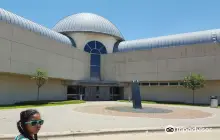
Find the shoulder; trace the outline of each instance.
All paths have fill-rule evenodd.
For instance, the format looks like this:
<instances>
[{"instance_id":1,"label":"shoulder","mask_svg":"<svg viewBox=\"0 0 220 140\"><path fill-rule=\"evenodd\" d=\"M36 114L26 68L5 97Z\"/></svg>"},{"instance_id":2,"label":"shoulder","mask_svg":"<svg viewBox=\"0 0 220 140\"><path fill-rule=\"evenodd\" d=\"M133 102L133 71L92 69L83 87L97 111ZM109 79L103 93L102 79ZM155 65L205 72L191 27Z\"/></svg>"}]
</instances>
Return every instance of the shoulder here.
<instances>
[{"instance_id":1,"label":"shoulder","mask_svg":"<svg viewBox=\"0 0 220 140\"><path fill-rule=\"evenodd\" d=\"M21 135L17 135L19 136L16 136L14 140L30 140Z\"/></svg>"}]
</instances>

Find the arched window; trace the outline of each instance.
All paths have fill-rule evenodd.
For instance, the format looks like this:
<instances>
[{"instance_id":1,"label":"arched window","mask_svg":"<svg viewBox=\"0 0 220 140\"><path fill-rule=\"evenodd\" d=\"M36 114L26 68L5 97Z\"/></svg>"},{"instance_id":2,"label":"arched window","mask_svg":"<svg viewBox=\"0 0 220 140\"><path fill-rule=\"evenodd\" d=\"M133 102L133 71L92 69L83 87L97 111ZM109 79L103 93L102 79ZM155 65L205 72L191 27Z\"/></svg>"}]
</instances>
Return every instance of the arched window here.
<instances>
[{"instance_id":1,"label":"arched window","mask_svg":"<svg viewBox=\"0 0 220 140\"><path fill-rule=\"evenodd\" d=\"M93 80L94 79L100 80L100 74L101 60L101 56L99 55L104 54L108 53L107 52L105 46L101 43L97 41L90 41L92 42L88 42L84 48L84 52L85 51L91 54L90 65L90 76Z\"/></svg>"}]
</instances>

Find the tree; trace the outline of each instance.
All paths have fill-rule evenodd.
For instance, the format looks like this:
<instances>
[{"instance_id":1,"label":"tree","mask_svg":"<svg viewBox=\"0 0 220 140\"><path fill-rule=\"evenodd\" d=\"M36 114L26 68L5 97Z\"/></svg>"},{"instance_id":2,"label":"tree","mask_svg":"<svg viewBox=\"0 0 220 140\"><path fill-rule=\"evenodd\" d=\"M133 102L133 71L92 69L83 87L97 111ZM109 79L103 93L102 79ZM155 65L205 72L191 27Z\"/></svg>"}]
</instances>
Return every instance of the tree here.
<instances>
[{"instance_id":1,"label":"tree","mask_svg":"<svg viewBox=\"0 0 220 140\"><path fill-rule=\"evenodd\" d=\"M48 79L47 72L42 70L39 68L38 68L35 73L32 77L31 79L34 79L36 82L38 89L37 100L39 100L39 91L41 87L45 84Z\"/></svg>"},{"instance_id":2,"label":"tree","mask_svg":"<svg viewBox=\"0 0 220 140\"><path fill-rule=\"evenodd\" d=\"M194 103L194 96L195 90L202 88L205 86L205 81L202 75L198 74L194 74L190 73L189 75L184 78L183 85L184 87L192 90L193 92L193 105Z\"/></svg>"}]
</instances>

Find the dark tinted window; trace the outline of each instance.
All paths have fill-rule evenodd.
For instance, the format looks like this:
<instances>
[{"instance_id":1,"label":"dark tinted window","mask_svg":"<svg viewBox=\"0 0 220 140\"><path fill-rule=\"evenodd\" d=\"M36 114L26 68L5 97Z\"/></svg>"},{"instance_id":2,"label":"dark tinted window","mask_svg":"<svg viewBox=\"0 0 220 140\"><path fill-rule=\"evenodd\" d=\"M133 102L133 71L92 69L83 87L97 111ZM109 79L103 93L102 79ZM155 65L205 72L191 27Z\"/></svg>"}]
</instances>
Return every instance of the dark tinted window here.
<instances>
[{"instance_id":1,"label":"dark tinted window","mask_svg":"<svg viewBox=\"0 0 220 140\"><path fill-rule=\"evenodd\" d=\"M99 78L100 76L100 67L96 66L90 66L90 76L94 78Z\"/></svg>"},{"instance_id":2,"label":"dark tinted window","mask_svg":"<svg viewBox=\"0 0 220 140\"><path fill-rule=\"evenodd\" d=\"M101 43L97 41L96 42L96 47L99 51L101 48L104 48L104 45Z\"/></svg>"},{"instance_id":3,"label":"dark tinted window","mask_svg":"<svg viewBox=\"0 0 220 140\"><path fill-rule=\"evenodd\" d=\"M89 52L90 54L91 50L91 49L87 44L84 49L84 51Z\"/></svg>"},{"instance_id":4,"label":"dark tinted window","mask_svg":"<svg viewBox=\"0 0 220 140\"><path fill-rule=\"evenodd\" d=\"M106 54L107 52L105 47L104 47L100 49L101 54Z\"/></svg>"},{"instance_id":5,"label":"dark tinted window","mask_svg":"<svg viewBox=\"0 0 220 140\"><path fill-rule=\"evenodd\" d=\"M101 56L99 55L104 54L108 53L107 52L105 46L100 42L96 41L92 41L88 43L87 43L84 49L84 51L85 51L91 54L90 65L90 74L91 78L96 79L100 79L100 68Z\"/></svg>"},{"instance_id":6,"label":"dark tinted window","mask_svg":"<svg viewBox=\"0 0 220 140\"><path fill-rule=\"evenodd\" d=\"M92 41L88 43L87 43L90 47L91 49L95 49L95 47L96 43L95 45L96 41Z\"/></svg>"},{"instance_id":7,"label":"dark tinted window","mask_svg":"<svg viewBox=\"0 0 220 140\"><path fill-rule=\"evenodd\" d=\"M100 54L100 51L96 49L93 49L91 52L91 53L96 54Z\"/></svg>"},{"instance_id":8,"label":"dark tinted window","mask_svg":"<svg viewBox=\"0 0 220 140\"><path fill-rule=\"evenodd\" d=\"M100 68L100 58L101 58L99 54L91 54L91 58L90 61L91 59L90 65L92 66L96 65L94 66L99 66Z\"/></svg>"},{"instance_id":9,"label":"dark tinted window","mask_svg":"<svg viewBox=\"0 0 220 140\"><path fill-rule=\"evenodd\" d=\"M171 82L168 84L173 85L178 85L178 82Z\"/></svg>"},{"instance_id":10,"label":"dark tinted window","mask_svg":"<svg viewBox=\"0 0 220 140\"><path fill-rule=\"evenodd\" d=\"M150 83L151 86L155 86L159 84L157 83Z\"/></svg>"},{"instance_id":11,"label":"dark tinted window","mask_svg":"<svg viewBox=\"0 0 220 140\"><path fill-rule=\"evenodd\" d=\"M145 85L149 86L149 83L141 83L141 85Z\"/></svg>"}]
</instances>

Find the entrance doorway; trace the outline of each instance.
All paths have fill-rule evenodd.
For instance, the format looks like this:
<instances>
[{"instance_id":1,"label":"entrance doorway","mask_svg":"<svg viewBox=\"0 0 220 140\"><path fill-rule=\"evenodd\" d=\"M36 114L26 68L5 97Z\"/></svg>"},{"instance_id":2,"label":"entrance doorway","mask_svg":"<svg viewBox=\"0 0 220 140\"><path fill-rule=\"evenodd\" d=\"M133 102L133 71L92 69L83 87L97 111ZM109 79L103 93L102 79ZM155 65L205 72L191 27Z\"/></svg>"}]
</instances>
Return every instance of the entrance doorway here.
<instances>
[{"instance_id":1,"label":"entrance doorway","mask_svg":"<svg viewBox=\"0 0 220 140\"><path fill-rule=\"evenodd\" d=\"M70 100L80 100L80 94L82 94L82 100L84 100L85 94L85 87L81 86L68 86L67 89L67 99Z\"/></svg>"},{"instance_id":2,"label":"entrance doorway","mask_svg":"<svg viewBox=\"0 0 220 140\"><path fill-rule=\"evenodd\" d=\"M96 101L97 99L97 92L98 94L97 87L95 86L88 86L87 88L86 86L85 96L85 100L88 101Z\"/></svg>"},{"instance_id":3,"label":"entrance doorway","mask_svg":"<svg viewBox=\"0 0 220 140\"><path fill-rule=\"evenodd\" d=\"M114 101L118 100L122 100L124 97L123 98L124 93L123 95L124 91L124 88L122 87L111 87L110 90L110 100Z\"/></svg>"},{"instance_id":4,"label":"entrance doorway","mask_svg":"<svg viewBox=\"0 0 220 140\"><path fill-rule=\"evenodd\" d=\"M114 86L116 87L104 86L82 86L76 85L78 86L68 86L67 89L67 99L70 100L80 100L80 95L82 95L82 100L91 101L106 101L113 100L111 101L122 100L123 98L124 88L122 87Z\"/></svg>"},{"instance_id":5,"label":"entrance doorway","mask_svg":"<svg viewBox=\"0 0 220 140\"><path fill-rule=\"evenodd\" d=\"M110 95L109 91L110 87L106 86L88 86L87 88L86 86L85 99L85 100L90 101L109 101L110 99Z\"/></svg>"}]
</instances>

